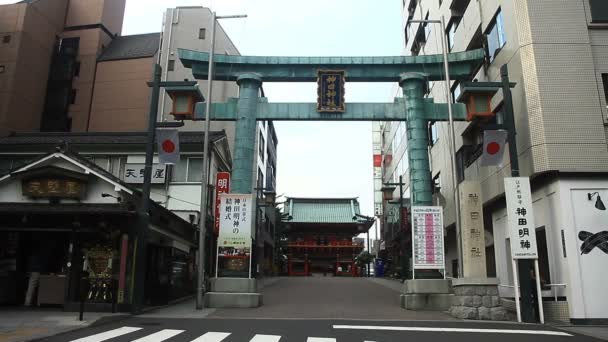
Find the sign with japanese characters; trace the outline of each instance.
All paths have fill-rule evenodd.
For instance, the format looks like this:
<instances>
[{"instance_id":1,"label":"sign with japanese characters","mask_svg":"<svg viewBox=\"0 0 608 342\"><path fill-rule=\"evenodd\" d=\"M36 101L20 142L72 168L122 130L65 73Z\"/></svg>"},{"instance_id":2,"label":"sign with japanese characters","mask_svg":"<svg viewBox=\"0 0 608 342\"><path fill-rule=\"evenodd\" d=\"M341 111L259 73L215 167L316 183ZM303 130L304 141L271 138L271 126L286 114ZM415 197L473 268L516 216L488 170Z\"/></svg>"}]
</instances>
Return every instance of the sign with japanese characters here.
<instances>
[{"instance_id":1,"label":"sign with japanese characters","mask_svg":"<svg viewBox=\"0 0 608 342\"><path fill-rule=\"evenodd\" d=\"M215 200L216 198L215 207L215 213L214 234L219 234L220 222L220 194L224 193L228 193L230 189L230 172L217 172L216 177Z\"/></svg>"},{"instance_id":2,"label":"sign with japanese characters","mask_svg":"<svg viewBox=\"0 0 608 342\"><path fill-rule=\"evenodd\" d=\"M56 198L83 198L86 191L86 184L83 180L60 178L54 178L51 177L47 178L36 178L24 180L22 183L22 191L23 195L31 197Z\"/></svg>"},{"instance_id":3,"label":"sign with japanese characters","mask_svg":"<svg viewBox=\"0 0 608 342\"><path fill-rule=\"evenodd\" d=\"M481 184L477 181L463 181L458 186L460 201L461 223L463 266L463 274L465 278L487 278L486 264L485 238L481 192Z\"/></svg>"},{"instance_id":4,"label":"sign with japanese characters","mask_svg":"<svg viewBox=\"0 0 608 342\"><path fill-rule=\"evenodd\" d=\"M529 177L513 177L504 179L510 236L511 255L515 259L534 259L538 258L534 217L530 186Z\"/></svg>"},{"instance_id":5,"label":"sign with japanese characters","mask_svg":"<svg viewBox=\"0 0 608 342\"><path fill-rule=\"evenodd\" d=\"M444 257L443 218L442 207L436 206L415 206L411 208L412 216L412 222L413 254L414 260L413 265L415 269L445 269Z\"/></svg>"},{"instance_id":6,"label":"sign with japanese characters","mask_svg":"<svg viewBox=\"0 0 608 342\"><path fill-rule=\"evenodd\" d=\"M127 163L124 168L123 179L125 183L136 184L143 184L144 176L144 172L145 164L133 164ZM160 164L152 164L152 184L161 184L165 183L166 175L166 165Z\"/></svg>"},{"instance_id":7,"label":"sign with japanese characters","mask_svg":"<svg viewBox=\"0 0 608 342\"><path fill-rule=\"evenodd\" d=\"M336 70L318 70L318 79L317 77L318 88L317 111L323 113L339 113L345 111L344 84L345 84L345 72Z\"/></svg>"},{"instance_id":8,"label":"sign with japanese characters","mask_svg":"<svg viewBox=\"0 0 608 342\"><path fill-rule=\"evenodd\" d=\"M223 256L231 255L250 256L252 241L252 226L254 221L253 212L253 196L250 194L239 194L225 193L219 195L220 199L220 226L218 239L219 255Z\"/></svg>"}]
</instances>

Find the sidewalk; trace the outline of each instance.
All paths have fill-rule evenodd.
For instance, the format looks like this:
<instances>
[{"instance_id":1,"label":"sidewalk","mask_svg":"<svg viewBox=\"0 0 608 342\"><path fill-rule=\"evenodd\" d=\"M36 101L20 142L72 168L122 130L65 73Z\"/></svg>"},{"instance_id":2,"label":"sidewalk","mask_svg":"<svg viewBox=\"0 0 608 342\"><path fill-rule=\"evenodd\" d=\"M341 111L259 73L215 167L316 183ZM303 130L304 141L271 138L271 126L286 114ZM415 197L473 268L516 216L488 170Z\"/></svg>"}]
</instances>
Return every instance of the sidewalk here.
<instances>
[{"instance_id":1,"label":"sidewalk","mask_svg":"<svg viewBox=\"0 0 608 342\"><path fill-rule=\"evenodd\" d=\"M194 297L186 300L156 309L151 310L143 314L137 316L137 317L148 318L204 318L215 312L215 309L205 308L201 310L196 310L196 298Z\"/></svg>"},{"instance_id":2,"label":"sidewalk","mask_svg":"<svg viewBox=\"0 0 608 342\"><path fill-rule=\"evenodd\" d=\"M375 283L391 289L393 290L401 293L403 289L403 284L400 279L389 278L385 278L367 277L369 278L364 278Z\"/></svg>"},{"instance_id":3,"label":"sidewalk","mask_svg":"<svg viewBox=\"0 0 608 342\"><path fill-rule=\"evenodd\" d=\"M569 325L553 324L549 324L554 328L591 337L608 341L608 325Z\"/></svg>"},{"instance_id":4,"label":"sidewalk","mask_svg":"<svg viewBox=\"0 0 608 342\"><path fill-rule=\"evenodd\" d=\"M32 308L14 307L12 308L0 309L0 342L14 342L29 341L46 337L73 330L89 326L103 318L111 319L125 317L125 314L117 313L85 312L83 321L78 320L78 312L64 312L56 308Z\"/></svg>"}]
</instances>

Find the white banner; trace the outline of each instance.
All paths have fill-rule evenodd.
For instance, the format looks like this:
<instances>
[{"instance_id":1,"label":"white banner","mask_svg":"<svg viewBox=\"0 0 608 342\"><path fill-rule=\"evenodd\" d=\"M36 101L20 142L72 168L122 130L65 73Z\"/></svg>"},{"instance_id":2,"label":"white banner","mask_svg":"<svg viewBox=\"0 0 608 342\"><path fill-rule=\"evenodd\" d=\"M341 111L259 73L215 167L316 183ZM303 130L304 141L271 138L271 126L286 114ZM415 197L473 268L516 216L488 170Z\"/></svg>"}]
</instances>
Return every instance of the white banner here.
<instances>
[{"instance_id":1,"label":"white banner","mask_svg":"<svg viewBox=\"0 0 608 342\"><path fill-rule=\"evenodd\" d=\"M131 164L127 163L124 168L123 179L125 183L136 184L143 184L145 164ZM152 173L151 184L164 184L166 177L166 165L156 164L152 164Z\"/></svg>"},{"instance_id":2,"label":"white banner","mask_svg":"<svg viewBox=\"0 0 608 342\"><path fill-rule=\"evenodd\" d=\"M221 256L232 255L249 256L251 252L252 240L252 227L254 222L253 211L253 207L254 203L252 194L240 194L224 193L220 195L220 215L219 224L220 222L218 241L219 252Z\"/></svg>"},{"instance_id":3,"label":"white banner","mask_svg":"<svg viewBox=\"0 0 608 342\"><path fill-rule=\"evenodd\" d=\"M511 253L513 259L537 259L538 256L535 229L534 214L530 186L530 182L528 177L512 177L504 179L510 238Z\"/></svg>"},{"instance_id":4,"label":"white banner","mask_svg":"<svg viewBox=\"0 0 608 342\"><path fill-rule=\"evenodd\" d=\"M480 160L480 166L498 166L502 164L506 141L508 133L506 130L485 130L483 140L483 153Z\"/></svg>"},{"instance_id":5,"label":"white banner","mask_svg":"<svg viewBox=\"0 0 608 342\"><path fill-rule=\"evenodd\" d=\"M179 163L180 159L179 138L179 131L176 129L156 129L156 136L157 148L159 159L159 163L164 164L170 164L174 165Z\"/></svg>"},{"instance_id":6,"label":"white banner","mask_svg":"<svg viewBox=\"0 0 608 342\"><path fill-rule=\"evenodd\" d=\"M414 263L414 269L445 269L444 257L443 216L442 211L442 207L436 206L414 206L412 209L412 230Z\"/></svg>"}]
</instances>

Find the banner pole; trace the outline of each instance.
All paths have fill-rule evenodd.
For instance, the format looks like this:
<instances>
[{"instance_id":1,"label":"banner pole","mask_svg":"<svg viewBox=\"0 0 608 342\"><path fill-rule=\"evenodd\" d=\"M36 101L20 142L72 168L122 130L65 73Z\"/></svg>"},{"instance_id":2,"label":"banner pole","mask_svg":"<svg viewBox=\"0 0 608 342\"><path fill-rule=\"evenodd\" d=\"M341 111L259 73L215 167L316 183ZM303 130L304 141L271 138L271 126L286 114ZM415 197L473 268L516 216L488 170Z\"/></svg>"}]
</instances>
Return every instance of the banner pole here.
<instances>
[{"instance_id":1,"label":"banner pole","mask_svg":"<svg viewBox=\"0 0 608 342\"><path fill-rule=\"evenodd\" d=\"M516 259L512 259L513 276L514 282L515 303L516 305L517 319L520 324L522 322L521 315L520 303L519 294L519 288L518 271Z\"/></svg>"},{"instance_id":2,"label":"banner pole","mask_svg":"<svg viewBox=\"0 0 608 342\"><path fill-rule=\"evenodd\" d=\"M539 264L538 259L535 259L534 262L536 281L536 286L538 302L538 306L540 322L542 324L544 324L544 311L542 303L542 299L541 284L540 279Z\"/></svg>"}]
</instances>

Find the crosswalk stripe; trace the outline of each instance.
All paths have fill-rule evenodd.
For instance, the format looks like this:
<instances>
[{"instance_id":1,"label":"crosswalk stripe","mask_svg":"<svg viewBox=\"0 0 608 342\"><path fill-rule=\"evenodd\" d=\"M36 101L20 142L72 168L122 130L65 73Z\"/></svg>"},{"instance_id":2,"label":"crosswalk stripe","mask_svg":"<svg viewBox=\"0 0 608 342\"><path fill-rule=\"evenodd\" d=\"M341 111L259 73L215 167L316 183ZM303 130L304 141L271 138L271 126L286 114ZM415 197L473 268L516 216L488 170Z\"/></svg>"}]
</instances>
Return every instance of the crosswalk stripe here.
<instances>
[{"instance_id":1,"label":"crosswalk stripe","mask_svg":"<svg viewBox=\"0 0 608 342\"><path fill-rule=\"evenodd\" d=\"M203 335L190 342L220 342L232 333L216 332L208 332Z\"/></svg>"},{"instance_id":2,"label":"crosswalk stripe","mask_svg":"<svg viewBox=\"0 0 608 342\"><path fill-rule=\"evenodd\" d=\"M185 331L183 330L166 329L159 331L150 335L131 341L134 342L158 342L166 340L183 332Z\"/></svg>"},{"instance_id":3,"label":"crosswalk stripe","mask_svg":"<svg viewBox=\"0 0 608 342\"><path fill-rule=\"evenodd\" d=\"M269 335L257 334L249 341L252 342L279 342L281 338L281 336L275 335Z\"/></svg>"},{"instance_id":4,"label":"crosswalk stripe","mask_svg":"<svg viewBox=\"0 0 608 342\"><path fill-rule=\"evenodd\" d=\"M109 339L127 334L136 331L140 330L143 328L135 327L130 327L127 326L111 330L101 333L97 334L71 341L72 342L98 342L105 341Z\"/></svg>"},{"instance_id":5,"label":"crosswalk stripe","mask_svg":"<svg viewBox=\"0 0 608 342\"><path fill-rule=\"evenodd\" d=\"M330 338L312 337L308 337L307 342L336 342L336 339L334 338Z\"/></svg>"},{"instance_id":6,"label":"crosswalk stripe","mask_svg":"<svg viewBox=\"0 0 608 342\"><path fill-rule=\"evenodd\" d=\"M573 335L559 331L539 330L504 329L495 329L451 328L429 327L412 327L390 326L367 326L345 325L333 325L333 329L369 330L400 331L438 332L453 332L476 333L491 333L514 334L552 335L555 336L571 336Z\"/></svg>"}]
</instances>

